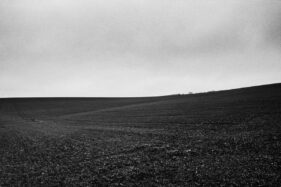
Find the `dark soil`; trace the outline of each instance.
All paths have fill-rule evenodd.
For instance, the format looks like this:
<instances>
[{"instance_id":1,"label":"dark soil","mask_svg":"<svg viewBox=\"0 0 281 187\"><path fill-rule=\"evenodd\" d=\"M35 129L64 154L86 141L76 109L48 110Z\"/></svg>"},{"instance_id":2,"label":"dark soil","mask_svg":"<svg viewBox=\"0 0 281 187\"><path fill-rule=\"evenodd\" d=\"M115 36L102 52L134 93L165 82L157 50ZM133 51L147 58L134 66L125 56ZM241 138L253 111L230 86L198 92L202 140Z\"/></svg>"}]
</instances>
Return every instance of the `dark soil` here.
<instances>
[{"instance_id":1,"label":"dark soil","mask_svg":"<svg viewBox=\"0 0 281 187\"><path fill-rule=\"evenodd\" d=\"M0 186L281 186L281 83L263 86L209 93L140 98L26 98L0 99Z\"/></svg>"}]
</instances>

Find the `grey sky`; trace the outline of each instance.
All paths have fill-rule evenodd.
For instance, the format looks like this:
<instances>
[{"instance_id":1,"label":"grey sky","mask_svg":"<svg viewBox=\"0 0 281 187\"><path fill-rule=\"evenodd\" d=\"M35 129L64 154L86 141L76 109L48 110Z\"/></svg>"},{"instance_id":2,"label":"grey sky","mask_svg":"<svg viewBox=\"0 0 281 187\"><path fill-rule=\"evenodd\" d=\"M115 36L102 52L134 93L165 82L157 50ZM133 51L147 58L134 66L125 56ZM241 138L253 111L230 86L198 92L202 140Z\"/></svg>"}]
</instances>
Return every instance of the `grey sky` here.
<instances>
[{"instance_id":1,"label":"grey sky","mask_svg":"<svg viewBox=\"0 0 281 187\"><path fill-rule=\"evenodd\" d=\"M207 91L232 88L278 82L281 82L281 1L275 0L126 0L43 0L0 0L0 97L41 96L140 96Z\"/></svg>"}]
</instances>

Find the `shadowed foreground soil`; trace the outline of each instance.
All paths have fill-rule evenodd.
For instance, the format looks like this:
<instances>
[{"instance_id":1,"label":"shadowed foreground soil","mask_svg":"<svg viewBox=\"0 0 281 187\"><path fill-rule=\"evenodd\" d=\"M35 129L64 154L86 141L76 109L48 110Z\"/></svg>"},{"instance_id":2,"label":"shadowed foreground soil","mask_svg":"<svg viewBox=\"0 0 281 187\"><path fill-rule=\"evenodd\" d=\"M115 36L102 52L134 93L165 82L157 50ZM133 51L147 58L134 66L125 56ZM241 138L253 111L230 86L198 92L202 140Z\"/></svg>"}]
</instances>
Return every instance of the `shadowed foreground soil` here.
<instances>
[{"instance_id":1,"label":"shadowed foreground soil","mask_svg":"<svg viewBox=\"0 0 281 187\"><path fill-rule=\"evenodd\" d=\"M0 186L138 186L270 186L279 186L281 179L281 83L263 86L208 93L188 95L179 95L159 97L135 98L26 98L0 99Z\"/></svg>"}]
</instances>

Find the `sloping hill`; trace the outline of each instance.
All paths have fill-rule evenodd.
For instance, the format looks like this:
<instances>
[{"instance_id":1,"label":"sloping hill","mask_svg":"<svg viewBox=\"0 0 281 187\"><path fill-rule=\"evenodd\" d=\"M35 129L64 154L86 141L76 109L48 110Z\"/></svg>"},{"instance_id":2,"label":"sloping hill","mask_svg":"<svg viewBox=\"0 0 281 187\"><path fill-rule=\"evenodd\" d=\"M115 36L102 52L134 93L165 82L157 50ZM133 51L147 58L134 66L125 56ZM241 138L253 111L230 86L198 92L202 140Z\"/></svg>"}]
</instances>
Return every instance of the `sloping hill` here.
<instances>
[{"instance_id":1,"label":"sloping hill","mask_svg":"<svg viewBox=\"0 0 281 187\"><path fill-rule=\"evenodd\" d=\"M281 183L280 167L281 159L281 84L268 85L222 91L187 95L176 95L157 97L129 98L22 98L0 99L0 174L0 185L34 185L39 184L51 186L55 185L103 185L118 186L151 185L158 186L177 185L181 186L194 185L244 185L255 186L260 185L275 186Z\"/></svg>"}]
</instances>

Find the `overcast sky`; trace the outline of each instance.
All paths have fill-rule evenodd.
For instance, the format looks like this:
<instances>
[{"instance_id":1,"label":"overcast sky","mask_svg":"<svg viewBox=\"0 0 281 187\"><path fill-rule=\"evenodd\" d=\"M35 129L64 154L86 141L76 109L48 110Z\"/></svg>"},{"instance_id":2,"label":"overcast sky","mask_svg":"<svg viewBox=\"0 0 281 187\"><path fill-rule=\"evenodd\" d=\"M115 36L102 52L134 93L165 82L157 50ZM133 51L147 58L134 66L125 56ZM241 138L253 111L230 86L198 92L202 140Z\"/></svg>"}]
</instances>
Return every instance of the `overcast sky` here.
<instances>
[{"instance_id":1,"label":"overcast sky","mask_svg":"<svg viewBox=\"0 0 281 187\"><path fill-rule=\"evenodd\" d=\"M140 96L159 95L217 90L272 83L281 82L281 1L275 0L126 0L0 0L0 97L57 96Z\"/></svg>"}]
</instances>

